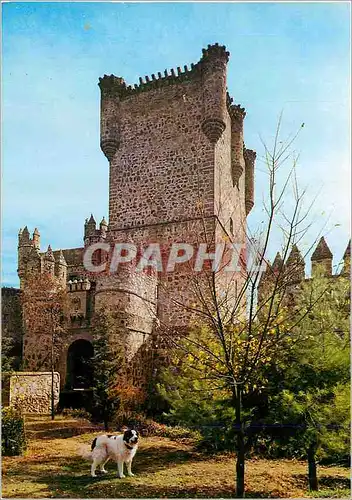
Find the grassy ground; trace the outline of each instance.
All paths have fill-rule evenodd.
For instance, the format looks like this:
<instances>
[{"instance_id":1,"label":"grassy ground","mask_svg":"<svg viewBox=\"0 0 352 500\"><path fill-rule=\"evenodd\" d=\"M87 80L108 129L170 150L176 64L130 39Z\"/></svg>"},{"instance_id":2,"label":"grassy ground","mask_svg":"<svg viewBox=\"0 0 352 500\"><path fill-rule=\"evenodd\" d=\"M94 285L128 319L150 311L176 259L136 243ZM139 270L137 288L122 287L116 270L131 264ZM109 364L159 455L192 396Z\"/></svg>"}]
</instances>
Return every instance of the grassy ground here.
<instances>
[{"instance_id":1,"label":"grassy ground","mask_svg":"<svg viewBox=\"0 0 352 500\"><path fill-rule=\"evenodd\" d=\"M88 446L98 431L87 422L59 418L52 423L46 418L28 420L26 424L30 440L29 448L24 457L3 457L2 498L42 498L46 497L79 498L126 498L155 497L159 498L172 497L220 497L225 498L234 497L234 459L233 455L207 456L196 452L189 442L178 442L163 438L142 438L132 469L136 476L132 478L118 479L116 475L116 466L110 461L107 466L108 474L94 479L89 476L90 465L78 455L82 445ZM246 467L246 497L298 497L307 496L306 463L292 460L271 461L259 459L248 461ZM348 470L340 467L319 467L320 488L319 497L338 497L349 496Z\"/></svg>"}]
</instances>

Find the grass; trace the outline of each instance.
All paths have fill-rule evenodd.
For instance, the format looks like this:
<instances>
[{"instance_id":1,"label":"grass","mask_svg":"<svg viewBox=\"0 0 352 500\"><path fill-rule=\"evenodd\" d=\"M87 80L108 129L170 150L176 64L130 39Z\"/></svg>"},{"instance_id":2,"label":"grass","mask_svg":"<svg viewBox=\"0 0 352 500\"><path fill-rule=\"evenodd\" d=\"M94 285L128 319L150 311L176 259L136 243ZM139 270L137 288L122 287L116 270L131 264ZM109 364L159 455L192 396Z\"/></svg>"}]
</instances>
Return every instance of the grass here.
<instances>
[{"instance_id":1,"label":"grass","mask_svg":"<svg viewBox=\"0 0 352 500\"><path fill-rule=\"evenodd\" d=\"M44 418L27 419L26 427L29 438L29 448L24 457L3 457L2 498L158 498L205 498L214 497L227 498L234 497L235 479L234 455L228 454L211 456L196 452L189 440L173 441L167 438L152 437L142 438L133 466L135 477L122 479L116 478L116 465L110 461L107 466L108 474L94 479L89 476L90 464L80 457L79 453L81 446L89 446L98 429L87 422L72 419L58 418L53 422ZM306 471L306 463L294 460L253 460L248 461L246 467L246 497L308 497ZM340 467L319 467L319 478L322 490L310 496L319 497L349 497L348 469Z\"/></svg>"}]
</instances>

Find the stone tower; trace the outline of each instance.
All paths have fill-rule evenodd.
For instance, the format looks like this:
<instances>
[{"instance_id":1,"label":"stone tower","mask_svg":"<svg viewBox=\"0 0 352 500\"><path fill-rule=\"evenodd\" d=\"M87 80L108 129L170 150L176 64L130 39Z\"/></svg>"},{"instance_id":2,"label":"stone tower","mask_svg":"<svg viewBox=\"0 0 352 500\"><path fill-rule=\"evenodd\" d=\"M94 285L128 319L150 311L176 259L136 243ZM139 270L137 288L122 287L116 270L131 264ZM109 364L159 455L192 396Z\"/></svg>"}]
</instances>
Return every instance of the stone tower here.
<instances>
[{"instance_id":1,"label":"stone tower","mask_svg":"<svg viewBox=\"0 0 352 500\"><path fill-rule=\"evenodd\" d=\"M194 244L200 240L213 242L226 237L245 243L246 217L254 205L254 172L255 152L244 147L243 136L244 109L234 104L226 89L226 77L229 54L224 47L217 44L206 47L198 63L145 77L134 87L127 85L123 78L112 75L101 78L99 84L101 91L101 149L109 161L110 171L109 198L109 229L106 240L113 242L131 240L137 245L158 241L166 250L171 241L180 241ZM161 320L170 324L189 322L174 305L181 295L186 298L189 289L186 269L181 267L167 277L160 272L158 279L158 314Z\"/></svg>"}]
</instances>

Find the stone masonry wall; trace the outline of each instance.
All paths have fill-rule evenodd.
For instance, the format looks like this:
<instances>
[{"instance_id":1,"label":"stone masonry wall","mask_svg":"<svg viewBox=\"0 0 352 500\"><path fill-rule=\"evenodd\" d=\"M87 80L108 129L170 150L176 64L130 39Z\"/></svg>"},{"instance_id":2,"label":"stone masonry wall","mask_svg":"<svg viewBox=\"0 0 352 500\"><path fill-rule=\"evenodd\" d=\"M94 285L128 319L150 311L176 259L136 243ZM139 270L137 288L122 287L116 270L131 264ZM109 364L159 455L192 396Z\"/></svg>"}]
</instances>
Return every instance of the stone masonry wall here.
<instances>
[{"instance_id":1,"label":"stone masonry wall","mask_svg":"<svg viewBox=\"0 0 352 500\"><path fill-rule=\"evenodd\" d=\"M10 377L10 405L19 405L25 413L50 413L51 409L51 372L18 372ZM60 375L56 371L54 374L54 398L55 406L59 403L60 380Z\"/></svg>"},{"instance_id":2,"label":"stone masonry wall","mask_svg":"<svg viewBox=\"0 0 352 500\"><path fill-rule=\"evenodd\" d=\"M147 225L163 221L174 221L197 217L197 201L202 197L209 215L213 212L213 148L201 129L202 89L199 81L176 84L162 89L156 89L128 98L121 102L120 115L120 135L122 140L121 145L110 166L109 220L110 228L118 228Z\"/></svg>"}]
</instances>

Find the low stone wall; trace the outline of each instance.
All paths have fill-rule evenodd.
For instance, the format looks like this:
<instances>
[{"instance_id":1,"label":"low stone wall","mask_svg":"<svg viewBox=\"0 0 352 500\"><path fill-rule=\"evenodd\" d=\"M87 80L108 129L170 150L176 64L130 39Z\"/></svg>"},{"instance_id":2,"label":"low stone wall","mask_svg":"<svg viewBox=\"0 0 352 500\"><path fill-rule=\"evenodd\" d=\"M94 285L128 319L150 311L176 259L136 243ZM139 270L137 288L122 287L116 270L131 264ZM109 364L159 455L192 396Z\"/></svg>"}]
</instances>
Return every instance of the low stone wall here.
<instances>
[{"instance_id":1,"label":"low stone wall","mask_svg":"<svg viewBox=\"0 0 352 500\"><path fill-rule=\"evenodd\" d=\"M2 372L1 375L1 403L2 407L4 407L9 406L10 392L10 374L6 372Z\"/></svg>"},{"instance_id":2,"label":"low stone wall","mask_svg":"<svg viewBox=\"0 0 352 500\"><path fill-rule=\"evenodd\" d=\"M15 372L10 379L10 405L19 405L24 413L41 413L46 414L51 412L51 372ZM54 371L54 395L55 409L59 401L60 389L60 374Z\"/></svg>"}]
</instances>

